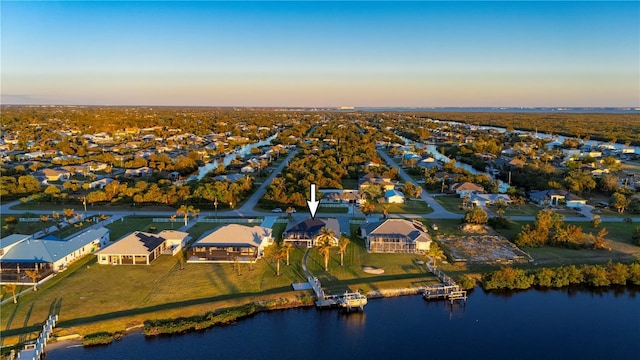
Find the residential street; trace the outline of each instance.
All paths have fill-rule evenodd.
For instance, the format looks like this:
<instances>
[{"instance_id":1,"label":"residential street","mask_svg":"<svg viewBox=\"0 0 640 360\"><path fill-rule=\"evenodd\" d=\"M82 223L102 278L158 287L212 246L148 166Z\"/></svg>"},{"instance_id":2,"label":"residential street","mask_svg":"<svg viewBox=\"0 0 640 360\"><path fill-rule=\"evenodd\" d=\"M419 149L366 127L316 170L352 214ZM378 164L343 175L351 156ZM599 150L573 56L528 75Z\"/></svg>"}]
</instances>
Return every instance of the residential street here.
<instances>
[{"instance_id":1,"label":"residential street","mask_svg":"<svg viewBox=\"0 0 640 360\"><path fill-rule=\"evenodd\" d=\"M285 159L244 203L241 207L231 210L219 211L218 215L222 217L229 216L251 217L268 215L270 211L255 210L255 207L264 194L267 187L299 151L297 149L290 152ZM405 218L409 219L416 218L441 219L461 219L462 215L449 212L434 200L433 196L422 190L421 197L434 211L429 214L388 214L389 218ZM168 216L175 215L175 211L150 211L142 209L138 210L122 211L87 211L87 216L103 214L119 217L131 215ZM0 214L22 214L26 212L34 214L50 214L52 210L16 210L10 208L21 202L17 200L12 202L0 204ZM399 174L404 181L410 181L418 185L402 168L398 167L390 157L382 151L378 150L379 155L390 165L398 168ZM348 219L353 218L354 214L318 212L316 216L321 217L335 217L341 222L341 228L348 223ZM586 216L564 217L565 221L574 221L578 222L591 220L587 211L582 211ZM512 216L508 219L519 221L535 221L535 216ZM294 215L294 220L299 221L309 218L309 212L301 211ZM624 218L616 217L603 217L602 222L622 222ZM371 221L380 217L380 215L374 215L366 218ZM636 217L631 219L635 223L640 222L640 217ZM363 217L360 212L357 217Z\"/></svg>"}]
</instances>

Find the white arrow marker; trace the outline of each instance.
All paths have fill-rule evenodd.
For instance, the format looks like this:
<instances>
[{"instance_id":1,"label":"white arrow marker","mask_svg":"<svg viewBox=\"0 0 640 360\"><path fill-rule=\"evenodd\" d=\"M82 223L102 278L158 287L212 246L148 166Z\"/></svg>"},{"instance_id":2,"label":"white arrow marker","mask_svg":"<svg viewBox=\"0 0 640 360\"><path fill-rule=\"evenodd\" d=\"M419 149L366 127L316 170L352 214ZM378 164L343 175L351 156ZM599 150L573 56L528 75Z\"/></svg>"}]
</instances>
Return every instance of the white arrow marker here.
<instances>
[{"instance_id":1,"label":"white arrow marker","mask_svg":"<svg viewBox=\"0 0 640 360\"><path fill-rule=\"evenodd\" d=\"M319 201L316 201L316 184L310 184L310 193L311 201L307 200L307 202L312 219L314 219L319 205Z\"/></svg>"}]
</instances>

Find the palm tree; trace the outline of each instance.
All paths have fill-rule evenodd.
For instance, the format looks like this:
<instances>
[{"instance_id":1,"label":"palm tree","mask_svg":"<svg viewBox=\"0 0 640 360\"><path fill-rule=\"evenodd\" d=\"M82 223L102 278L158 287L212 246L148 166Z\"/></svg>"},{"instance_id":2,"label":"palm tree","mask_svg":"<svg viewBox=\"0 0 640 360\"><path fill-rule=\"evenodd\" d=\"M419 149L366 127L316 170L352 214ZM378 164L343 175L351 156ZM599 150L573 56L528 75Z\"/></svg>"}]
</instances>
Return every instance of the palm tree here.
<instances>
[{"instance_id":1,"label":"palm tree","mask_svg":"<svg viewBox=\"0 0 640 360\"><path fill-rule=\"evenodd\" d=\"M350 241L347 237L343 236L339 239L338 247L339 245L339 252L341 257L341 261L340 266L344 266L344 261L343 261L347 246L349 245Z\"/></svg>"},{"instance_id":2,"label":"palm tree","mask_svg":"<svg viewBox=\"0 0 640 360\"><path fill-rule=\"evenodd\" d=\"M16 292L17 288L17 284L15 283L8 283L3 286L3 291L7 293L12 293L13 299L13 303L16 304L17 302Z\"/></svg>"},{"instance_id":3,"label":"palm tree","mask_svg":"<svg viewBox=\"0 0 640 360\"><path fill-rule=\"evenodd\" d=\"M286 253L286 265L288 266L290 265L289 256L290 252L293 248L293 246L291 243L282 241L282 247Z\"/></svg>"},{"instance_id":4,"label":"palm tree","mask_svg":"<svg viewBox=\"0 0 640 360\"><path fill-rule=\"evenodd\" d=\"M37 279L41 278L40 277L40 275L37 270L33 269L35 270L26 270L25 273L28 277L32 279L33 283L33 290L36 291L37 291L37 286L36 288L37 283Z\"/></svg>"},{"instance_id":5,"label":"palm tree","mask_svg":"<svg viewBox=\"0 0 640 360\"><path fill-rule=\"evenodd\" d=\"M278 277L280 274L280 261L286 258L287 254L283 247L281 243L275 242L267 248L265 256L266 259L274 259L277 261L276 274Z\"/></svg>"},{"instance_id":6,"label":"palm tree","mask_svg":"<svg viewBox=\"0 0 640 360\"><path fill-rule=\"evenodd\" d=\"M332 246L330 240L326 239L324 239L319 242L318 249L319 253L324 256L324 267L325 271L328 271L328 263L330 252L330 250Z\"/></svg>"},{"instance_id":7,"label":"palm tree","mask_svg":"<svg viewBox=\"0 0 640 360\"><path fill-rule=\"evenodd\" d=\"M70 220L74 215L75 210L72 208L66 208L64 209L63 210L63 214L64 216L67 220L68 223Z\"/></svg>"},{"instance_id":8,"label":"palm tree","mask_svg":"<svg viewBox=\"0 0 640 360\"><path fill-rule=\"evenodd\" d=\"M433 268L436 269L437 263L437 259L442 258L440 257L444 256L444 251L439 247L437 243L433 242L432 242L428 251L427 256L430 256L433 260Z\"/></svg>"},{"instance_id":9,"label":"palm tree","mask_svg":"<svg viewBox=\"0 0 640 360\"><path fill-rule=\"evenodd\" d=\"M184 217L184 225L187 226L188 222L188 217L190 213L194 213L196 209L194 209L192 205L187 206L183 204L175 212L179 215L183 215Z\"/></svg>"},{"instance_id":10,"label":"palm tree","mask_svg":"<svg viewBox=\"0 0 640 360\"><path fill-rule=\"evenodd\" d=\"M325 227L324 227L320 230L320 234L317 236L316 241L319 244L326 242L330 244L331 247L331 244L335 238L335 233L332 229Z\"/></svg>"}]
</instances>

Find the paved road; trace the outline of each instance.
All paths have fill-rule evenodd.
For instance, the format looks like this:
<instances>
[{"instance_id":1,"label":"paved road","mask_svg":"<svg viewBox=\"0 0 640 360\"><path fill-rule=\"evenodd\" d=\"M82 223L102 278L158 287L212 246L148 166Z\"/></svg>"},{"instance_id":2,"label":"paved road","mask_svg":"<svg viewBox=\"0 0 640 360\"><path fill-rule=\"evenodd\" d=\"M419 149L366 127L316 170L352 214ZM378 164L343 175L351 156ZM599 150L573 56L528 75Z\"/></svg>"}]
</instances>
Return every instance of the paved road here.
<instances>
[{"instance_id":1,"label":"paved road","mask_svg":"<svg viewBox=\"0 0 640 360\"><path fill-rule=\"evenodd\" d=\"M291 151L284 160L260 186L241 207L237 209L217 212L219 216L235 216L250 217L272 215L269 211L259 211L254 209L260 198L264 195L266 188L296 154L299 150ZM403 218L410 219L419 218L442 219L461 219L462 215L449 212L433 199L433 196L423 191L420 197L435 211L430 214L389 214L389 218ZM170 216L175 215L175 211L149 211L142 209L129 211L108 211L100 210L87 212L87 216L104 214L119 217L131 215L164 216ZM51 210L15 210L10 208L21 202L17 200L12 202L0 204L0 214L22 214L26 212L34 214L51 214ZM318 217L330 217L337 218L341 225L341 230L348 234L348 221L354 214L321 212L317 214ZM403 180L412 182L418 185L403 169L399 168L387 154L378 150L379 155L392 166L398 167L399 174ZM584 216L569 217L565 216L565 221L585 222L591 220L588 211L583 211ZM294 221L301 221L310 217L308 211L302 211L294 215ZM508 219L519 221L535 221L535 216L512 216ZM601 222L622 222L624 218L616 217L603 217ZM377 221L379 215L367 217L367 221ZM636 217L631 219L635 223L640 223L640 217ZM363 217L358 212L357 217ZM192 222L188 227L196 223Z\"/></svg>"},{"instance_id":2,"label":"paved road","mask_svg":"<svg viewBox=\"0 0 640 360\"><path fill-rule=\"evenodd\" d=\"M419 216L425 218L446 219L459 219L463 217L462 215L449 212L436 201L433 199L434 198L423 190L421 193L421 199L427 203L434 211L430 214L423 215ZM411 177L400 167L396 165L392 158L383 151L378 149L378 153L391 167L396 167L401 178L406 182L412 182L415 186L421 187L421 185L417 184L415 180Z\"/></svg>"}]
</instances>

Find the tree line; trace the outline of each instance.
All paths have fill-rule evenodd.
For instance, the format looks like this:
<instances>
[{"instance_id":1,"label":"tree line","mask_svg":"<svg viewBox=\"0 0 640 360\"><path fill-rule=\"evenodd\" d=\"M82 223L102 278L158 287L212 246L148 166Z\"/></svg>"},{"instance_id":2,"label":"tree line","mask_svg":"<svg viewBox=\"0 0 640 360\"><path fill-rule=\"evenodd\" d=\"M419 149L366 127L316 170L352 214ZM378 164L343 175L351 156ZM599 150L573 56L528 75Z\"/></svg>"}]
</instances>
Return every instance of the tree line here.
<instances>
[{"instance_id":1,"label":"tree line","mask_svg":"<svg viewBox=\"0 0 640 360\"><path fill-rule=\"evenodd\" d=\"M554 268L544 268L533 270L527 270L509 267L487 273L482 276L482 285L485 290L504 289L527 289L532 287L549 288L559 288L574 285L586 285L594 287L599 287L615 285L640 285L640 263L636 262L630 264L614 263L610 262L606 265L583 265L579 267L573 265Z\"/></svg>"}]
</instances>

